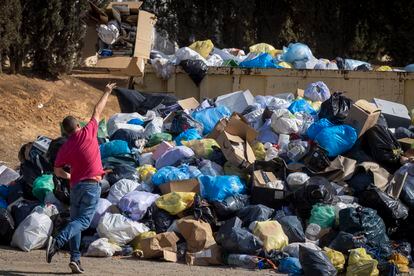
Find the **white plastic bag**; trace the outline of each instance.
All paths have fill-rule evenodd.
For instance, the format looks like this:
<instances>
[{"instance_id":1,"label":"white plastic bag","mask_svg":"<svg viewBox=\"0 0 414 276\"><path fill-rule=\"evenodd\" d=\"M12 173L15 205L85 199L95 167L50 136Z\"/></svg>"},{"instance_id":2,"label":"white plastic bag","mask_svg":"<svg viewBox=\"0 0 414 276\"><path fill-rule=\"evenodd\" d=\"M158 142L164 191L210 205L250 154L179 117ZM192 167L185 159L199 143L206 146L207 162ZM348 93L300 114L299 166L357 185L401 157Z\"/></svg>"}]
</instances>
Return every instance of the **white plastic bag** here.
<instances>
[{"instance_id":1,"label":"white plastic bag","mask_svg":"<svg viewBox=\"0 0 414 276\"><path fill-rule=\"evenodd\" d=\"M143 224L132 220L126 217L121 214L117 214L105 213L101 219L98 226L97 231L100 237L108 238L108 240L122 246L128 243L134 239L138 234L149 231L149 228Z\"/></svg>"},{"instance_id":2,"label":"white plastic bag","mask_svg":"<svg viewBox=\"0 0 414 276\"><path fill-rule=\"evenodd\" d=\"M299 172L295 172L288 175L286 181L289 187L292 191L292 192L295 191L304 185L306 181L310 178L306 173Z\"/></svg>"},{"instance_id":3,"label":"white plastic bag","mask_svg":"<svg viewBox=\"0 0 414 276\"><path fill-rule=\"evenodd\" d=\"M178 49L175 54L175 62L173 62L177 65L180 64L181 61L186 60L201 60L207 64L207 62L200 54L193 50L188 47L183 47L179 49Z\"/></svg>"},{"instance_id":4,"label":"white plastic bag","mask_svg":"<svg viewBox=\"0 0 414 276\"><path fill-rule=\"evenodd\" d=\"M273 112L271 119L271 126L274 131L279 134L287 134L298 133L299 131L300 122L289 110L285 109L278 109Z\"/></svg>"},{"instance_id":5,"label":"white plastic bag","mask_svg":"<svg viewBox=\"0 0 414 276\"><path fill-rule=\"evenodd\" d=\"M109 135L110 136L114 133L119 129L130 129L139 132L143 132L144 128L143 127L139 125L129 124L127 122L133 119L139 119L145 122L153 120L156 116L155 112L151 110L150 110L143 116L136 112L134 113L118 113L110 117L110 118L107 123L108 136Z\"/></svg>"},{"instance_id":6,"label":"white plastic bag","mask_svg":"<svg viewBox=\"0 0 414 276\"><path fill-rule=\"evenodd\" d=\"M155 117L151 122L147 124L144 131L144 135L147 139L152 135L157 134L162 132L163 124L163 118L161 117Z\"/></svg>"},{"instance_id":7,"label":"white plastic bag","mask_svg":"<svg viewBox=\"0 0 414 276\"><path fill-rule=\"evenodd\" d=\"M112 203L108 200L104 198L100 198L98 201L96 208L95 213L91 222L90 227L92 228L96 228L98 225L100 219L106 212L109 207L112 206Z\"/></svg>"},{"instance_id":8,"label":"white plastic bag","mask_svg":"<svg viewBox=\"0 0 414 276\"><path fill-rule=\"evenodd\" d=\"M121 198L120 203L119 201L118 206L122 212L134 221L138 221L143 218L148 209L155 201L159 196L158 194L154 194L142 191L132 191Z\"/></svg>"},{"instance_id":9,"label":"white plastic bag","mask_svg":"<svg viewBox=\"0 0 414 276\"><path fill-rule=\"evenodd\" d=\"M223 60L220 55L216 54L214 54L210 56L207 59L207 65L210 66L217 67L222 66L223 62Z\"/></svg>"},{"instance_id":10,"label":"white plastic bag","mask_svg":"<svg viewBox=\"0 0 414 276\"><path fill-rule=\"evenodd\" d=\"M157 77L161 78L165 80L168 80L174 72L175 71L175 67L168 59L164 58L156 58L151 60L151 64L156 73Z\"/></svg>"},{"instance_id":11,"label":"white plastic bag","mask_svg":"<svg viewBox=\"0 0 414 276\"><path fill-rule=\"evenodd\" d=\"M12 239L11 246L20 248L22 250L28 252L32 250L39 249L43 248L45 246L49 236L51 235L53 228L53 224L49 216L52 215L56 212L47 208L41 208L39 205L39 208L36 207L31 214L24 219L19 225L13 235Z\"/></svg>"},{"instance_id":12,"label":"white plastic bag","mask_svg":"<svg viewBox=\"0 0 414 276\"><path fill-rule=\"evenodd\" d=\"M117 252L122 251L122 248L118 245L108 242L110 241L106 238L101 238L96 240L90 244L86 253L85 256L94 257L112 257L116 251Z\"/></svg>"},{"instance_id":13,"label":"white plastic bag","mask_svg":"<svg viewBox=\"0 0 414 276\"><path fill-rule=\"evenodd\" d=\"M137 189L140 184L139 182L127 179L121 179L113 185L110 189L109 194L107 198L112 204L118 204L118 203L122 197L128 193Z\"/></svg>"}]
</instances>

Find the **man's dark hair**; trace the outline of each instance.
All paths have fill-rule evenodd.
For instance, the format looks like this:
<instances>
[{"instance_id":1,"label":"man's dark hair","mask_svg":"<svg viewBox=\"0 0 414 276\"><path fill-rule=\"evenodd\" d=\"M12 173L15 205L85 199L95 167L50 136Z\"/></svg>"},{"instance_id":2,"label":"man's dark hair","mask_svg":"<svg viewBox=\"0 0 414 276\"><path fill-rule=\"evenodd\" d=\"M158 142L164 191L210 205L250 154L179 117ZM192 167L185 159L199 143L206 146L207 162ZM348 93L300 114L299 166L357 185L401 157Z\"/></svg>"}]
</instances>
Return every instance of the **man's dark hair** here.
<instances>
[{"instance_id":1,"label":"man's dark hair","mask_svg":"<svg viewBox=\"0 0 414 276\"><path fill-rule=\"evenodd\" d=\"M79 124L78 121L75 117L71 116L66 116L62 122L62 125L63 129L67 136L73 134L76 130Z\"/></svg>"}]
</instances>

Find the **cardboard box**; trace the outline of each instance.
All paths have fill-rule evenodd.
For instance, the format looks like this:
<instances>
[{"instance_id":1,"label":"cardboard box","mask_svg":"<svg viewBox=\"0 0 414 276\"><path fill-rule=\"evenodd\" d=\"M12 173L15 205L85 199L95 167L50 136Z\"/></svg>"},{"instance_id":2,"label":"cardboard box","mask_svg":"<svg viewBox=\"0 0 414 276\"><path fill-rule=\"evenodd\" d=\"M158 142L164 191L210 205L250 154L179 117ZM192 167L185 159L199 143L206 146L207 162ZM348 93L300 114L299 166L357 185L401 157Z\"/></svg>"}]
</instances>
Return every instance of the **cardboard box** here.
<instances>
[{"instance_id":1,"label":"cardboard box","mask_svg":"<svg viewBox=\"0 0 414 276\"><path fill-rule=\"evenodd\" d=\"M194 97L190 97L182 100L178 100L177 102L183 110L193 110L197 108L200 104Z\"/></svg>"},{"instance_id":2,"label":"cardboard box","mask_svg":"<svg viewBox=\"0 0 414 276\"><path fill-rule=\"evenodd\" d=\"M173 262L177 262L177 245L176 243L180 240L174 232L166 232L164 233L160 233L155 236L150 238L144 239L140 242L140 250L143 258L148 259L157 258L161 258L166 261Z\"/></svg>"},{"instance_id":3,"label":"cardboard box","mask_svg":"<svg viewBox=\"0 0 414 276\"><path fill-rule=\"evenodd\" d=\"M413 149L414 147L414 139L410 138L401 138L403 139L399 139L398 142L400 143L401 147L404 151L406 151L410 149Z\"/></svg>"},{"instance_id":4,"label":"cardboard box","mask_svg":"<svg viewBox=\"0 0 414 276\"><path fill-rule=\"evenodd\" d=\"M227 160L237 167L247 167L254 163L256 159L252 146L253 141L255 140L258 134L255 129L249 126L245 119L240 115L236 113L233 113L229 120L223 119L218 122L213 130L208 137L216 140Z\"/></svg>"},{"instance_id":5,"label":"cardboard box","mask_svg":"<svg viewBox=\"0 0 414 276\"><path fill-rule=\"evenodd\" d=\"M186 263L189 265L203 266L214 265L219 265L223 263L222 256L222 252L221 247L216 244L211 246L207 249L194 253L187 252L186 255Z\"/></svg>"},{"instance_id":6,"label":"cardboard box","mask_svg":"<svg viewBox=\"0 0 414 276\"><path fill-rule=\"evenodd\" d=\"M373 104L368 102L365 100L359 100L352 105L350 109L349 113L345 121L345 123L355 128L358 134L358 137L362 136L365 132L376 124L380 115L381 111L378 107Z\"/></svg>"},{"instance_id":7,"label":"cardboard box","mask_svg":"<svg viewBox=\"0 0 414 276\"><path fill-rule=\"evenodd\" d=\"M143 2L113 2L108 5L103 14L107 14L108 18L105 19L101 12L100 16L101 22L103 25L113 18L115 19L119 19L121 15L137 15L137 19L136 23L137 27L134 50L132 57L123 56L99 57L97 62L96 67L109 69L114 74L119 74L131 76L143 76L145 67L146 60L149 59L152 43L152 39L156 18L154 14L145 11L139 10Z\"/></svg>"},{"instance_id":8,"label":"cardboard box","mask_svg":"<svg viewBox=\"0 0 414 276\"><path fill-rule=\"evenodd\" d=\"M383 114L387 122L389 128L394 128L403 127L408 128L411 123L411 118L408 110L405 105L394 102L384 100L375 98L373 100L377 107L381 109L382 114Z\"/></svg>"},{"instance_id":9,"label":"cardboard box","mask_svg":"<svg viewBox=\"0 0 414 276\"><path fill-rule=\"evenodd\" d=\"M159 186L160 189L162 194L167 194L173 192L189 192L200 193L200 187L199 183L197 179L188 179L190 180L174 181L163 184Z\"/></svg>"}]
</instances>

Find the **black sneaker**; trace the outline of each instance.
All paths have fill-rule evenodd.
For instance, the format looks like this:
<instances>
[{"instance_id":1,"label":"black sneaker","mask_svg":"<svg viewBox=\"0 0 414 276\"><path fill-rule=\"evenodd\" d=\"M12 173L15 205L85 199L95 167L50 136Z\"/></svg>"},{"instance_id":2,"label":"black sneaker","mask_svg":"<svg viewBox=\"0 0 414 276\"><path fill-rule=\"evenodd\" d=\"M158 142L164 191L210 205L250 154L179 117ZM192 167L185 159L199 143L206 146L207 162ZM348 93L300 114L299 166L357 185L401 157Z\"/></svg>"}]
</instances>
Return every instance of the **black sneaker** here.
<instances>
[{"instance_id":1,"label":"black sneaker","mask_svg":"<svg viewBox=\"0 0 414 276\"><path fill-rule=\"evenodd\" d=\"M53 256L58 252L58 248L56 244L56 240L52 237L49 237L49 238L46 251L46 259L47 263L51 263Z\"/></svg>"},{"instance_id":2,"label":"black sneaker","mask_svg":"<svg viewBox=\"0 0 414 276\"><path fill-rule=\"evenodd\" d=\"M69 264L69 266L74 274L83 274L85 272L81 265L80 261L71 261Z\"/></svg>"}]
</instances>

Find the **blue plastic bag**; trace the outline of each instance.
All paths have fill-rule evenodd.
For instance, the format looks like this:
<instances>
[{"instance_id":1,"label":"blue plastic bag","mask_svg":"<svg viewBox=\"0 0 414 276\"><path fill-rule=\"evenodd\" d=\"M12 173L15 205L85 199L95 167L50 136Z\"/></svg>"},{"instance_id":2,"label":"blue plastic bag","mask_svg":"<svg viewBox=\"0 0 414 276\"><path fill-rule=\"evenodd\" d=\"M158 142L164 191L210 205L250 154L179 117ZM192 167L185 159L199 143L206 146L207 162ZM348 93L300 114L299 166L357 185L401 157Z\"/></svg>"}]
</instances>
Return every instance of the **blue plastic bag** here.
<instances>
[{"instance_id":1,"label":"blue plastic bag","mask_svg":"<svg viewBox=\"0 0 414 276\"><path fill-rule=\"evenodd\" d=\"M323 118L313 123L307 130L306 134L311 140L315 140L315 137L319 134L321 130L325 128L334 126L335 125L328 120L329 119Z\"/></svg>"},{"instance_id":2,"label":"blue plastic bag","mask_svg":"<svg viewBox=\"0 0 414 276\"><path fill-rule=\"evenodd\" d=\"M7 199L9 195L9 186L4 185L0 185L0 198Z\"/></svg>"},{"instance_id":3,"label":"blue plastic bag","mask_svg":"<svg viewBox=\"0 0 414 276\"><path fill-rule=\"evenodd\" d=\"M178 167L179 170L187 175L189 179L193 178L197 178L202 175L202 173L198 168L194 166L190 166L186 164L184 164Z\"/></svg>"},{"instance_id":4,"label":"blue plastic bag","mask_svg":"<svg viewBox=\"0 0 414 276\"><path fill-rule=\"evenodd\" d=\"M282 68L284 67L277 65L279 64L274 63L273 58L270 54L266 53L262 53L254 58L249 60L244 61L239 64L239 67L250 68Z\"/></svg>"},{"instance_id":5,"label":"blue plastic bag","mask_svg":"<svg viewBox=\"0 0 414 276\"><path fill-rule=\"evenodd\" d=\"M289 107L288 110L293 114L297 112L304 112L311 115L316 115L316 113L317 113L307 101L303 99L297 99L299 100L295 100Z\"/></svg>"},{"instance_id":6,"label":"blue plastic bag","mask_svg":"<svg viewBox=\"0 0 414 276\"><path fill-rule=\"evenodd\" d=\"M8 205L5 199L1 198L0 199L0 208L5 209L6 209Z\"/></svg>"},{"instance_id":7,"label":"blue plastic bag","mask_svg":"<svg viewBox=\"0 0 414 276\"><path fill-rule=\"evenodd\" d=\"M110 157L117 156L117 155L130 154L131 152L130 150L127 142L122 140L114 140L100 145L100 151L102 160L103 159Z\"/></svg>"},{"instance_id":8,"label":"blue plastic bag","mask_svg":"<svg viewBox=\"0 0 414 276\"><path fill-rule=\"evenodd\" d=\"M183 141L197 140L202 139L197 129L193 128L191 128L180 134L175 138L175 141L178 146L181 146Z\"/></svg>"},{"instance_id":9,"label":"blue plastic bag","mask_svg":"<svg viewBox=\"0 0 414 276\"><path fill-rule=\"evenodd\" d=\"M143 126L145 122L142 120L138 118L135 118L130 120L126 123L131 124Z\"/></svg>"},{"instance_id":10,"label":"blue plastic bag","mask_svg":"<svg viewBox=\"0 0 414 276\"><path fill-rule=\"evenodd\" d=\"M286 273L289 275L303 275L303 272L302 267L298 258L291 257L288 257L281 259L279 263L278 270L281 273Z\"/></svg>"},{"instance_id":11,"label":"blue plastic bag","mask_svg":"<svg viewBox=\"0 0 414 276\"><path fill-rule=\"evenodd\" d=\"M407 72L414 72L414 64L410 64L406 66L405 65L404 70Z\"/></svg>"},{"instance_id":12,"label":"blue plastic bag","mask_svg":"<svg viewBox=\"0 0 414 276\"><path fill-rule=\"evenodd\" d=\"M168 182L181 180L185 180L190 178L189 175L184 172L178 168L170 166L167 166L160 169L153 175L151 179L153 184L157 186L161 185Z\"/></svg>"},{"instance_id":13,"label":"blue plastic bag","mask_svg":"<svg viewBox=\"0 0 414 276\"><path fill-rule=\"evenodd\" d=\"M227 117L231 115L231 113L227 107L223 106L218 106L220 107L209 108L198 111L192 113L193 118L204 126L203 133L203 135L209 134L214 128L215 126L222 118Z\"/></svg>"},{"instance_id":14,"label":"blue plastic bag","mask_svg":"<svg viewBox=\"0 0 414 276\"><path fill-rule=\"evenodd\" d=\"M307 61L313 59L314 59L314 57L310 49L307 45L300 43L290 43L287 48L285 47L283 48L283 52L281 56L280 57L281 60L290 63L292 63L296 61Z\"/></svg>"},{"instance_id":15,"label":"blue plastic bag","mask_svg":"<svg viewBox=\"0 0 414 276\"><path fill-rule=\"evenodd\" d=\"M312 101L319 101L323 102L328 99L329 99L331 95L329 89L325 83L321 81L317 81L319 82L310 83L305 90L304 93L305 98L309 99Z\"/></svg>"},{"instance_id":16,"label":"blue plastic bag","mask_svg":"<svg viewBox=\"0 0 414 276\"><path fill-rule=\"evenodd\" d=\"M208 176L204 175L199 177L198 179L200 183L200 188L201 196L206 199L210 201L222 201L228 197L233 195L245 193L245 185L243 184L238 176L227 176L229 175L222 176Z\"/></svg>"},{"instance_id":17,"label":"blue plastic bag","mask_svg":"<svg viewBox=\"0 0 414 276\"><path fill-rule=\"evenodd\" d=\"M357 139L357 134L356 130L352 127L348 125L339 125L335 126L329 127L323 129L318 133L314 140L323 148L328 151L328 157L335 157L351 149L356 141Z\"/></svg>"}]
</instances>

